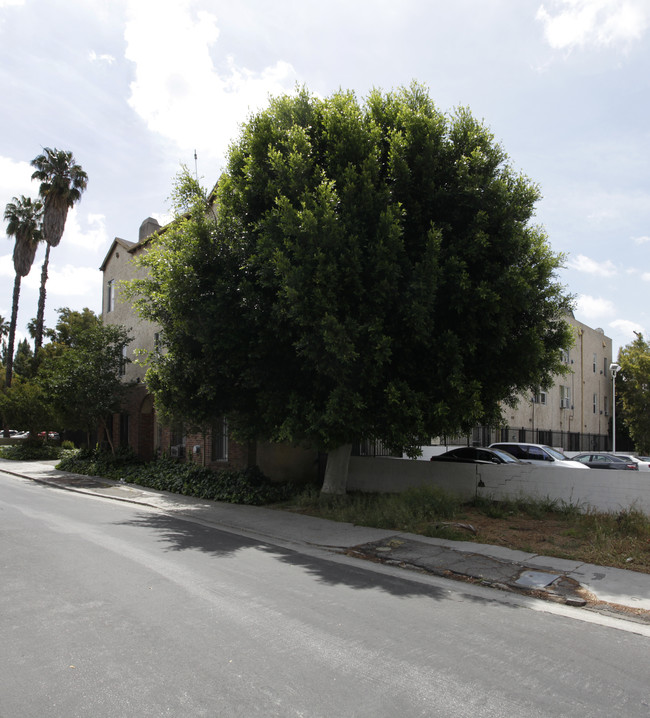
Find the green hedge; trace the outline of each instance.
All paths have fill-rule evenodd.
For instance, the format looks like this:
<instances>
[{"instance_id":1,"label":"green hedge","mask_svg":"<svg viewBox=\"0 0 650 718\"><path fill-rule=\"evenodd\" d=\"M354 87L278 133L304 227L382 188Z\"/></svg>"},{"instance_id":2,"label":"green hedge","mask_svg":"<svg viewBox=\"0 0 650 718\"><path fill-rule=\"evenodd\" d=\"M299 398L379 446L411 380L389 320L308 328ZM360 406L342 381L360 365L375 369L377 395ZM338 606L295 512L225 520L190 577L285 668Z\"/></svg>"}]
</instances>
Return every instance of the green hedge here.
<instances>
[{"instance_id":1,"label":"green hedge","mask_svg":"<svg viewBox=\"0 0 650 718\"><path fill-rule=\"evenodd\" d=\"M119 451L114 454L96 450L80 450L76 455L66 458L56 466L60 470L87 475L99 476L164 491L210 500L252 505L262 505L282 501L294 493L294 487L288 484L275 484L256 467L243 470L226 470L215 472L205 467L164 457L151 462L145 462L139 459L130 451Z\"/></svg>"},{"instance_id":2,"label":"green hedge","mask_svg":"<svg viewBox=\"0 0 650 718\"><path fill-rule=\"evenodd\" d=\"M58 446L50 444L26 442L18 444L0 446L0 458L21 461L32 461L58 459L63 459L77 452L73 449L71 450L67 447Z\"/></svg>"}]
</instances>

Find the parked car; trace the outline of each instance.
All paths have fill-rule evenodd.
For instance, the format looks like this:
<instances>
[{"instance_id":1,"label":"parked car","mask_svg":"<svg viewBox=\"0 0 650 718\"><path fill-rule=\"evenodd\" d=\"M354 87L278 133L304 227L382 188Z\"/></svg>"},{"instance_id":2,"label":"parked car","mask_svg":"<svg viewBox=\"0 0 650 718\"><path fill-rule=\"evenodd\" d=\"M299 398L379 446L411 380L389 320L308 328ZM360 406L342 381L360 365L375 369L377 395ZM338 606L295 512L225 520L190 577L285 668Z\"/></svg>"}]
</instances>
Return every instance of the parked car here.
<instances>
[{"instance_id":1,"label":"parked car","mask_svg":"<svg viewBox=\"0 0 650 718\"><path fill-rule=\"evenodd\" d=\"M521 460L536 465L543 466L549 468L572 468L589 469L589 466L577 461L570 460L560 452L552 447L546 445L515 442L497 442L492 444L489 448L497 448L506 451Z\"/></svg>"},{"instance_id":2,"label":"parked car","mask_svg":"<svg viewBox=\"0 0 650 718\"><path fill-rule=\"evenodd\" d=\"M479 447L458 447L430 458L431 461L455 461L471 463L514 464L526 463L521 461L507 452L500 449L494 449Z\"/></svg>"},{"instance_id":3,"label":"parked car","mask_svg":"<svg viewBox=\"0 0 650 718\"><path fill-rule=\"evenodd\" d=\"M650 461L644 460L639 457L630 454L626 454L615 452L615 455L620 457L626 460L632 461L637 464L639 471L650 471Z\"/></svg>"},{"instance_id":4,"label":"parked car","mask_svg":"<svg viewBox=\"0 0 650 718\"><path fill-rule=\"evenodd\" d=\"M639 467L636 462L627 459L610 453L592 453L584 452L573 457L573 461L578 461L586 465L591 468L613 470L633 470L637 471Z\"/></svg>"},{"instance_id":5,"label":"parked car","mask_svg":"<svg viewBox=\"0 0 650 718\"><path fill-rule=\"evenodd\" d=\"M44 439L46 438L50 440L58 440L60 437L58 432L52 432L54 431L47 432L43 431L38 434L38 438Z\"/></svg>"}]
</instances>

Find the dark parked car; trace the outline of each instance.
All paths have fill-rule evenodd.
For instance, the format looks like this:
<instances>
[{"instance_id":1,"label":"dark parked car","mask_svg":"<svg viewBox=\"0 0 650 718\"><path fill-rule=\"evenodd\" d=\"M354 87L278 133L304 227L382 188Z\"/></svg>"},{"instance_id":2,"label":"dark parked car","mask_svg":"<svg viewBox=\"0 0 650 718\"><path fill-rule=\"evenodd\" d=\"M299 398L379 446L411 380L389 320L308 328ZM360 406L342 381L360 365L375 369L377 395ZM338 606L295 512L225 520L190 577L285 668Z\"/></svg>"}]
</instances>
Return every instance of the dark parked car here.
<instances>
[{"instance_id":1,"label":"dark parked car","mask_svg":"<svg viewBox=\"0 0 650 718\"><path fill-rule=\"evenodd\" d=\"M591 468L599 469L626 470L638 470L638 466L635 462L627 460L619 456L607 453L582 453L573 457L573 460L578 461L585 464Z\"/></svg>"},{"instance_id":2,"label":"dark parked car","mask_svg":"<svg viewBox=\"0 0 650 718\"><path fill-rule=\"evenodd\" d=\"M454 461L474 463L483 463L504 464L508 463L521 464L526 463L516 458L507 452L499 449L493 449L478 447L459 447L448 451L436 456L431 457L430 461Z\"/></svg>"}]
</instances>

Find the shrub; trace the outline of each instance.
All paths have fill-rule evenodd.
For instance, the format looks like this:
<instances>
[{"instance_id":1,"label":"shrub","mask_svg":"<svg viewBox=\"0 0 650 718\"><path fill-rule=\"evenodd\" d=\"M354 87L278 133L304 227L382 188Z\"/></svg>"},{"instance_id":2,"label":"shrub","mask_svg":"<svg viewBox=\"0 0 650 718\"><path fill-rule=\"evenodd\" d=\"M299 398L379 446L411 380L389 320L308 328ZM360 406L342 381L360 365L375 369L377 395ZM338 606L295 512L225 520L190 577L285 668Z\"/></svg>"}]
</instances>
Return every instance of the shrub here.
<instances>
[{"instance_id":1,"label":"shrub","mask_svg":"<svg viewBox=\"0 0 650 718\"><path fill-rule=\"evenodd\" d=\"M21 461L34 461L43 460L60 459L62 455L62 448L51 444L45 444L40 441L31 441L18 444L0 447L0 458Z\"/></svg>"},{"instance_id":2,"label":"shrub","mask_svg":"<svg viewBox=\"0 0 650 718\"><path fill-rule=\"evenodd\" d=\"M57 468L75 473L95 475L118 480L123 479L127 482L163 491L178 493L203 499L253 505L268 504L286 499L294 490L291 484L274 484L256 467L243 470L227 470L215 472L208 468L166 457L150 462L145 462L134 455L131 450L119 450L114 454L97 449L79 451L76 455L61 462Z\"/></svg>"}]
</instances>

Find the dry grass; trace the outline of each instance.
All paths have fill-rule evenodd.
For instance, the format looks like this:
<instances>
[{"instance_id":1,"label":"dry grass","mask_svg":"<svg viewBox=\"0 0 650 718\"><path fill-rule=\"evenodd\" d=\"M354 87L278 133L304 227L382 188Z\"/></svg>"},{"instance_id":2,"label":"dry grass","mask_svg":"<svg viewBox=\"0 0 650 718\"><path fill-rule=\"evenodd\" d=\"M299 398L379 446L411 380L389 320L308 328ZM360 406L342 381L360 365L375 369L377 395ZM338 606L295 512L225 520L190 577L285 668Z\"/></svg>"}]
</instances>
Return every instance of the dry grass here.
<instances>
[{"instance_id":1,"label":"dry grass","mask_svg":"<svg viewBox=\"0 0 650 718\"><path fill-rule=\"evenodd\" d=\"M456 499L437 490L419 489L396 495L372 495L354 494L343 497L322 499L316 490L308 490L280 508L331 519L403 532L496 545L538 554L650 573L650 517L633 509L610 513L580 512L577 507L550 501L528 502L494 502L480 499L470 504L462 504Z\"/></svg>"}]
</instances>

